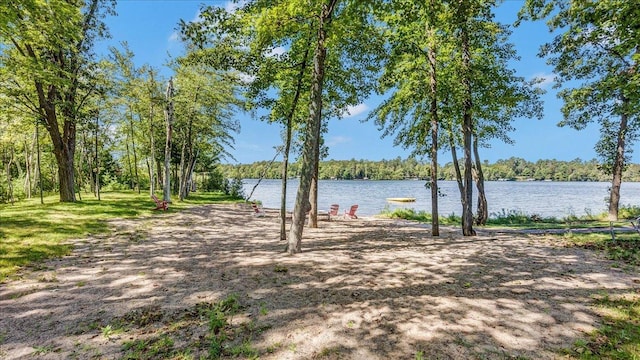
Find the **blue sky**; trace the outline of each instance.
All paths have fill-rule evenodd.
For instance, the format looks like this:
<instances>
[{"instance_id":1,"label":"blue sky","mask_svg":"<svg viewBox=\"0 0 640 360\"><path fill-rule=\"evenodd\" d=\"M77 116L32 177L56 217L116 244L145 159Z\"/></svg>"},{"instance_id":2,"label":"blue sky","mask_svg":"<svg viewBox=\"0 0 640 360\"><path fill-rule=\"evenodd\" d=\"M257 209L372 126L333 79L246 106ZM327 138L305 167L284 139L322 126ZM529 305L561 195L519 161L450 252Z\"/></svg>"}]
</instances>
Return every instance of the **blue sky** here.
<instances>
[{"instance_id":1,"label":"blue sky","mask_svg":"<svg viewBox=\"0 0 640 360\"><path fill-rule=\"evenodd\" d=\"M135 55L137 65L148 64L157 68L167 77L171 75L170 70L164 66L168 59L180 55L182 47L176 35L177 24L180 19L196 20L201 5L229 6L226 0L211 1L169 0L119 0L116 10L118 15L105 19L113 38L99 44L98 51L104 51L107 46L126 41ZM543 97L545 110L543 119L515 119L514 126L517 130L509 135L516 142L512 145L495 141L490 148L481 149L480 156L490 162L515 156L531 161L543 159L572 160L578 158L589 160L597 157L593 148L599 136L599 129L593 125L581 131L555 126L561 118L561 102L557 99L549 81L544 86L548 93ZM410 151L394 146L392 137L381 138L381 133L372 122L362 122L369 111L377 106L380 98L372 97L351 111L351 116L341 119L331 119L324 142L329 146L329 159L341 160L358 159L379 160L383 159L406 158ZM235 149L229 150L240 164L262 160L270 160L275 154L274 146L281 144L280 127L264 123L243 113L237 113L241 126L241 132L235 136ZM552 78L552 68L536 55L540 45L551 38L545 24L541 22L528 22L513 30L511 42L515 44L521 60L512 65L519 75L528 79L535 77ZM508 0L497 10L496 19L503 23L512 23L523 1ZM439 163L443 164L451 160L449 152L439 155Z\"/></svg>"}]
</instances>

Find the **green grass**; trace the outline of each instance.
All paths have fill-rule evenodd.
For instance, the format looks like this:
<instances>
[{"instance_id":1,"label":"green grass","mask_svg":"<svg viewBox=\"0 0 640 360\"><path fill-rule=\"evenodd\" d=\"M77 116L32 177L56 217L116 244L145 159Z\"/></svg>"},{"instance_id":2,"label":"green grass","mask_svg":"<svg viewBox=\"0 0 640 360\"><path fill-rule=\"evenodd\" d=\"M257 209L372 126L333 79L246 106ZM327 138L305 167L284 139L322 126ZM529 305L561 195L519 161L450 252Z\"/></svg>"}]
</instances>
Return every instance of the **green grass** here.
<instances>
[{"instance_id":1,"label":"green grass","mask_svg":"<svg viewBox=\"0 0 640 360\"><path fill-rule=\"evenodd\" d=\"M578 340L566 353L572 358L585 360L600 359L640 359L640 293L611 296L604 292L594 295L594 307L597 313L601 315L603 324L587 338ZM617 234L613 241L610 234L585 234L573 233L562 237L572 246L576 246L602 252L610 259L616 261L612 266L623 267L633 272L636 266L640 266L640 237L636 232L631 233Z\"/></svg>"},{"instance_id":2,"label":"green grass","mask_svg":"<svg viewBox=\"0 0 640 360\"><path fill-rule=\"evenodd\" d=\"M587 338L578 340L566 353L573 358L584 360L607 359L640 359L640 295L632 294L610 298L607 294L594 297L596 310L602 317L603 325Z\"/></svg>"},{"instance_id":3,"label":"green grass","mask_svg":"<svg viewBox=\"0 0 640 360\"><path fill-rule=\"evenodd\" d=\"M509 210L503 209L496 213L491 213L487 221L486 228L534 229L567 229L588 228L592 227L597 228L608 228L611 224L607 218L607 214L602 214L594 215L590 214L580 217L573 215L569 215L561 219L550 217L544 217L534 214L528 214L518 210ZM380 215L388 218L412 220L424 223L430 223L432 218L431 214L425 211L419 211L409 208L399 208L392 211L387 208L382 211ZM635 207L621 207L619 213L621 220L613 223L613 226L630 226L629 219L633 219L640 215L640 209ZM440 225L460 226L461 222L460 216L451 214L447 216L440 216L439 221Z\"/></svg>"},{"instance_id":4,"label":"green grass","mask_svg":"<svg viewBox=\"0 0 640 360\"><path fill-rule=\"evenodd\" d=\"M143 216L149 216L159 212L153 210L155 205L146 192L139 194L132 192L106 192L101 194L100 202L91 194L82 194L83 200L72 203L60 203L58 195L44 197L44 204L40 204L40 198L31 199L13 204L0 204L0 277L0 283L16 273L22 267L37 264L47 258L63 256L70 253L72 249L67 240L94 234L104 233L108 231L107 220L117 218L129 218ZM167 212L176 212L194 205L239 201L220 193L195 193L187 200L180 202L174 199Z\"/></svg>"}]
</instances>

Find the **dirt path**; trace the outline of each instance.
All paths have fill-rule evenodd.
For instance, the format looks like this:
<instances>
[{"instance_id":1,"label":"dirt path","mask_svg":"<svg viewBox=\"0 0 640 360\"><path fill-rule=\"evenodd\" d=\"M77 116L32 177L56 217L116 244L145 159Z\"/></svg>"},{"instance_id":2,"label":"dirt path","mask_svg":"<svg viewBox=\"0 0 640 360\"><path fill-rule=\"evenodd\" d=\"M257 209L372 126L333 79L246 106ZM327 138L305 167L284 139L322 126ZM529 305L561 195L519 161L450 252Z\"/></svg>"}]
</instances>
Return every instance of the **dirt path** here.
<instances>
[{"instance_id":1,"label":"dirt path","mask_svg":"<svg viewBox=\"0 0 640 360\"><path fill-rule=\"evenodd\" d=\"M560 356L554 350L568 346L598 325L598 318L591 306L593 296L604 292L613 295L639 291L637 272L612 268L612 263L587 250L562 247L539 235L483 233L475 238L462 238L458 231L444 229L440 238L431 238L426 228L399 221L366 219L320 222L320 229L305 229L304 252L292 257L283 253L285 243L278 240L279 226L276 216L252 217L250 209L227 205L202 206L177 214L159 214L151 218L113 222L113 233L76 240L72 255L47 262L38 269L25 271L21 279L0 285L0 359L16 359L29 356L46 359L123 358L134 341L157 344L153 339L171 339L171 349L182 349L195 359L206 353L207 320L197 317L199 306L220 301L234 293L242 308L230 321L235 335L228 339L230 346L245 342L264 359L415 359L418 353L429 359L506 359L519 356L535 359L552 359ZM117 331L118 325L126 324L126 331Z\"/></svg>"}]
</instances>

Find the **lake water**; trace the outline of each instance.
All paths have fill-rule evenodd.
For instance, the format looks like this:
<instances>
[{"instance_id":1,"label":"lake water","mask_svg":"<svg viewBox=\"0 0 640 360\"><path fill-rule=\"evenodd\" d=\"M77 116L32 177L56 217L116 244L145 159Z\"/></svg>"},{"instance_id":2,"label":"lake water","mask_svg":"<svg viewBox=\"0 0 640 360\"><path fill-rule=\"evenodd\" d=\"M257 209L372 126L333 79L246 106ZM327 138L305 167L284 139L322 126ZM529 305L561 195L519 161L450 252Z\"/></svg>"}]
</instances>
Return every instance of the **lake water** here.
<instances>
[{"instance_id":1,"label":"lake water","mask_svg":"<svg viewBox=\"0 0 640 360\"><path fill-rule=\"evenodd\" d=\"M535 214L545 217L555 217L560 218L570 215L596 214L607 211L608 207L606 200L610 183L606 182L548 182L536 181L524 182L498 181L485 183L487 200L490 214L500 213L504 211L518 211L530 215ZM360 205L356 214L368 216L378 214L385 208L393 209L403 207L431 212L430 190L424 186L425 181L419 180L360 181L346 180L321 180L319 184L318 201L320 210L327 210L331 204L340 204L340 213L354 204ZM456 182L452 181L439 181L440 191L444 196L439 198L439 211L441 216L452 214L461 215L460 197ZM280 208L281 180L262 180L253 193L251 200L260 200L266 208ZM620 205L640 205L640 183L622 183ZM287 209L292 211L299 182L296 178L288 181L287 198ZM385 199L394 197L407 197L416 198L414 203L390 203ZM245 179L244 184L245 196L249 195L258 179ZM474 202L477 193L474 187Z\"/></svg>"}]
</instances>

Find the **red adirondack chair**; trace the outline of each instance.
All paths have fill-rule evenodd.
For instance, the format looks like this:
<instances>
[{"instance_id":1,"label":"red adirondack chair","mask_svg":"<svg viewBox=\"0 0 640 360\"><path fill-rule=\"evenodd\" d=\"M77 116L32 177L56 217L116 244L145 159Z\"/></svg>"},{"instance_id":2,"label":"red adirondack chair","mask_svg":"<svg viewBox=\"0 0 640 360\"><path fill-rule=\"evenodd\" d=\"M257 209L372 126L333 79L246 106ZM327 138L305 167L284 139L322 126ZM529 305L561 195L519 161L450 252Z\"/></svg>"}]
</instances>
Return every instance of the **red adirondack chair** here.
<instances>
[{"instance_id":1,"label":"red adirondack chair","mask_svg":"<svg viewBox=\"0 0 640 360\"><path fill-rule=\"evenodd\" d=\"M264 210L261 206L254 202L253 204L252 202L252 207L254 211L254 213L253 215L258 217L262 217L266 216L266 212Z\"/></svg>"},{"instance_id":2,"label":"red adirondack chair","mask_svg":"<svg viewBox=\"0 0 640 360\"><path fill-rule=\"evenodd\" d=\"M161 210L165 211L168 209L168 205L167 201L161 200L154 194L151 196L154 201L156 205L156 207L154 210Z\"/></svg>"},{"instance_id":3,"label":"red adirondack chair","mask_svg":"<svg viewBox=\"0 0 640 360\"><path fill-rule=\"evenodd\" d=\"M334 216L332 217L338 216L339 206L339 204L333 204L330 206L330 210L328 211L329 219L330 221L332 216Z\"/></svg>"},{"instance_id":4,"label":"red adirondack chair","mask_svg":"<svg viewBox=\"0 0 640 360\"><path fill-rule=\"evenodd\" d=\"M345 212L344 216L352 219L356 219L358 218L355 213L358 208L358 205L352 205L348 211L345 211Z\"/></svg>"}]
</instances>

